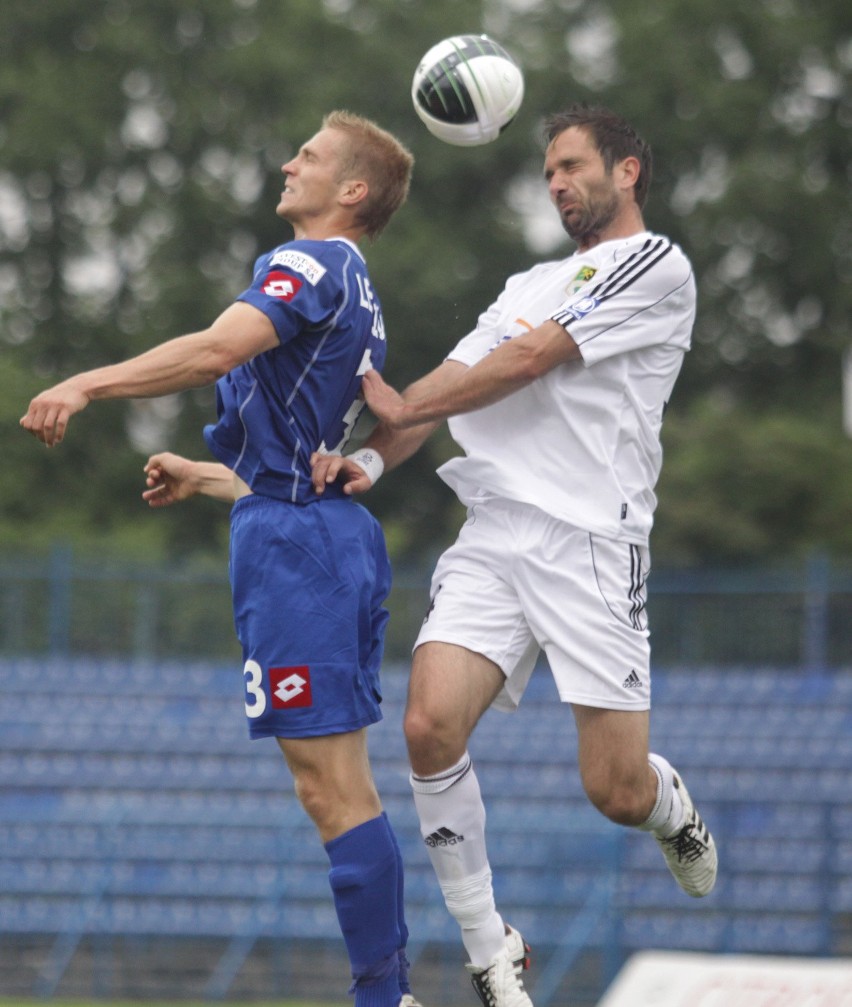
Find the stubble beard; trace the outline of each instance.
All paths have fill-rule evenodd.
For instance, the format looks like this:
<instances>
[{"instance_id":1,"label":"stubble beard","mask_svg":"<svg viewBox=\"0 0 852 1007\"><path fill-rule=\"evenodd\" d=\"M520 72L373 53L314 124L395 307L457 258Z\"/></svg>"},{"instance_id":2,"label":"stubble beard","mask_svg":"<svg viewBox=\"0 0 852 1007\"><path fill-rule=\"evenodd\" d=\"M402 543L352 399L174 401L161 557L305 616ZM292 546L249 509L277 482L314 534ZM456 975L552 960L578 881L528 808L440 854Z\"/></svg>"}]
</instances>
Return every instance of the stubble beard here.
<instances>
[{"instance_id":1,"label":"stubble beard","mask_svg":"<svg viewBox=\"0 0 852 1007\"><path fill-rule=\"evenodd\" d=\"M577 210L572 210L571 214L560 214L561 222L564 230L581 249L586 248L598 243L602 235L612 223L618 212L618 203L616 195L611 195L609 199L593 201Z\"/></svg>"}]
</instances>

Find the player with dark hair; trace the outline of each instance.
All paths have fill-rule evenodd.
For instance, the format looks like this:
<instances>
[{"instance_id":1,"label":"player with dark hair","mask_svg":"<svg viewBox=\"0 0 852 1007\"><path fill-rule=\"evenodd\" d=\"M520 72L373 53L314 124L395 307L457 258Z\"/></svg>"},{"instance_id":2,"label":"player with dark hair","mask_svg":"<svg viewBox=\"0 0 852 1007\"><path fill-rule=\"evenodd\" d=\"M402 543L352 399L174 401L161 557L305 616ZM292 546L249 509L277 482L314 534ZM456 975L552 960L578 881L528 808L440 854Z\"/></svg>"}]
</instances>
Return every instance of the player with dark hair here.
<instances>
[{"instance_id":1,"label":"player with dark hair","mask_svg":"<svg viewBox=\"0 0 852 1007\"><path fill-rule=\"evenodd\" d=\"M21 424L49 447L62 441L70 417L94 400L158 396L217 382L218 423L204 429L206 441L218 463L194 463L166 453L149 459L147 500L160 507L200 492L231 501L231 579L236 627L244 653L245 705L251 738L275 737L293 775L297 796L316 826L330 860L330 885L351 964L356 1007L417 1007L408 984L401 856L371 776L365 728L381 718L379 676L387 614L383 605L391 583L383 534L375 519L336 487L319 496L311 486L311 452L343 449L362 408L361 377L369 368L381 369L387 352L382 313L357 242L377 236L406 197L413 161L408 151L391 135L359 116L336 111L281 169L286 180L276 213L292 225L295 239L258 258L251 286L205 330L168 341L123 363L78 374L34 398Z\"/></svg>"},{"instance_id":2,"label":"player with dark hair","mask_svg":"<svg viewBox=\"0 0 852 1007\"><path fill-rule=\"evenodd\" d=\"M715 845L679 776L663 757L649 753L650 657L645 607L648 548L661 456L659 436L663 415L690 342L695 310L695 286L690 262L668 238L646 231L641 210L651 173L651 151L627 122L606 109L575 106L547 121L544 178L564 228L578 246L574 254L509 278L503 291L441 365L398 396L374 371L364 377L366 400L381 422L365 444L390 470L410 456L444 417L463 452L438 471L468 508L468 520L433 572L430 608L415 644L405 724L415 802L423 835L449 911L459 923L475 988L486 1007L531 1007L521 976L530 949L496 911L485 841L485 812L467 743L479 719L489 706L516 709L541 650L547 657L561 701L572 704L578 736L579 770L588 799L612 821L648 831L655 837L677 882L690 896L704 896L714 887L717 865ZM360 494L372 484L356 459L315 457L314 486ZM435 833L464 837L451 846L429 840Z\"/></svg>"}]
</instances>

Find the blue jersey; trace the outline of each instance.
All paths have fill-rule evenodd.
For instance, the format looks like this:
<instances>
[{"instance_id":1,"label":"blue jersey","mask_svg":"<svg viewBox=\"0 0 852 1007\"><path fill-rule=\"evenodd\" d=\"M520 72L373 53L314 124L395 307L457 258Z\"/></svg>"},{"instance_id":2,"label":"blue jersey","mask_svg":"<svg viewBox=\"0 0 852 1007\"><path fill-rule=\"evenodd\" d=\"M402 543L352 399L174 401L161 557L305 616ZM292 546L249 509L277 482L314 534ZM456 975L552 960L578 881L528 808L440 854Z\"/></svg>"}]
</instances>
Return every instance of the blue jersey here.
<instances>
[{"instance_id":1,"label":"blue jersey","mask_svg":"<svg viewBox=\"0 0 852 1007\"><path fill-rule=\"evenodd\" d=\"M303 505L319 499L311 485L310 455L318 449L338 453L343 448L365 403L360 391L362 375L371 368L382 370L387 347L380 305L371 285L364 260L356 246L344 238L321 240L295 240L257 259L252 286L237 298L259 308L273 323L281 345L235 368L216 383L218 422L205 428L204 438L215 457L238 475L257 494ZM343 496L340 483L328 486L323 497Z\"/></svg>"}]
</instances>

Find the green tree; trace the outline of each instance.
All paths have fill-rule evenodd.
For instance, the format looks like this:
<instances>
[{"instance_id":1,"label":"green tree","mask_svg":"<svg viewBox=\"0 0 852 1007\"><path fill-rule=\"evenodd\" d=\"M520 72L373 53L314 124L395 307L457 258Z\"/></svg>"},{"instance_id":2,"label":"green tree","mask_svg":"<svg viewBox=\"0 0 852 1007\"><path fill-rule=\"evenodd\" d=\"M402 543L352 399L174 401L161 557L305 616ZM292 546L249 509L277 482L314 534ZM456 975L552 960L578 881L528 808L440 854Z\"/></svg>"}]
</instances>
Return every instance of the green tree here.
<instances>
[{"instance_id":1,"label":"green tree","mask_svg":"<svg viewBox=\"0 0 852 1007\"><path fill-rule=\"evenodd\" d=\"M828 424L820 414L771 412L752 407L735 407L722 395L715 400L705 395L666 421L665 462L659 489L661 499L654 541L655 564L661 555L669 565L709 564L727 566L768 560L801 560L830 544L835 556L852 556L852 531L848 519L852 488L852 442L842 433L838 415Z\"/></svg>"},{"instance_id":2,"label":"green tree","mask_svg":"<svg viewBox=\"0 0 852 1007\"><path fill-rule=\"evenodd\" d=\"M205 326L247 284L254 255L289 237L275 217L280 165L332 107L348 107L380 120L410 145L417 159L411 201L368 255L390 332L389 379L401 386L438 363L515 270L570 250L548 207L541 178L540 117L574 99L607 103L633 119L655 148L656 176L646 222L680 241L695 263L700 297L695 338L666 422L667 457L655 561L712 562L720 556L710 523L750 524L743 555L773 557L779 538L851 552L842 507L796 512L797 487L807 482L826 498L837 494L820 451L799 451L796 474L778 465L773 537L759 534L762 517L742 502L738 467L700 461L719 424L719 401L732 428L779 435L791 427L847 457L839 428L839 360L851 308L852 233L849 77L852 39L843 0L762 0L746 9L732 1L666 0L650 9L618 0L581 4L575 0L430 0L89 0L0 7L0 311L5 417L0 443L13 463L0 478L0 547L67 536L83 544L152 554L224 549L224 509L208 500L148 517L140 508L141 466L149 448L168 447L197 457L206 452L199 431L213 416L213 392L204 390L159 403L102 403L82 416L61 450L46 454L15 427L32 391L73 371L126 357L174 334ZM425 49L449 33L486 31L506 44L524 66L528 95L516 122L491 146L454 149L430 137L410 109L412 71ZM461 508L433 472L455 448L444 430L398 475L385 478L370 497L399 559L424 559L446 544L458 523Z\"/></svg>"}]
</instances>

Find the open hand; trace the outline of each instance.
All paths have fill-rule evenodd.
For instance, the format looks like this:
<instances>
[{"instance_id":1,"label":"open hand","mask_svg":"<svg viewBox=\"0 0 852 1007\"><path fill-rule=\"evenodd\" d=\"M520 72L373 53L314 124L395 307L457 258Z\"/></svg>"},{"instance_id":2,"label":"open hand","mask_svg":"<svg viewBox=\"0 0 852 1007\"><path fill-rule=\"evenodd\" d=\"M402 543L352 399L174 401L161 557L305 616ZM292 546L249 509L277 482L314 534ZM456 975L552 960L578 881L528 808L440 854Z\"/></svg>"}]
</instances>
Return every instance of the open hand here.
<instances>
[{"instance_id":1,"label":"open hand","mask_svg":"<svg viewBox=\"0 0 852 1007\"><path fill-rule=\"evenodd\" d=\"M375 416L389 427L397 429L405 425L403 421L405 406L403 398L389 385L382 378L378 371L370 370L362 377L362 390L368 405Z\"/></svg>"}]
</instances>

